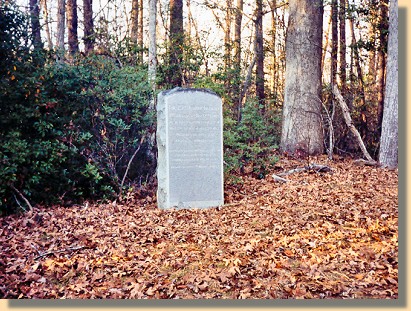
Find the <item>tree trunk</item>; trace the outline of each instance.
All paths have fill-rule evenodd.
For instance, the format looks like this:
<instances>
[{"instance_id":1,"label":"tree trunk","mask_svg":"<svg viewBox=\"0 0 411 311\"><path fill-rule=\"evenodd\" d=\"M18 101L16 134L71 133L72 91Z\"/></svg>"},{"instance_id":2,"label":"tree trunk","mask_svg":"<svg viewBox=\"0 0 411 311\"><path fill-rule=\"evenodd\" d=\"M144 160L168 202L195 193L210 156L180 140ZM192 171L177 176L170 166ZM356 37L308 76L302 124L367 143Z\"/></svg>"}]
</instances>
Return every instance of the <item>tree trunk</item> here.
<instances>
[{"instance_id":1,"label":"tree trunk","mask_svg":"<svg viewBox=\"0 0 411 311\"><path fill-rule=\"evenodd\" d=\"M380 146L379 162L384 166L395 167L398 165L398 4L397 0L391 0L389 10L389 30L388 45L387 68L387 72L385 88L386 88L384 103L384 108Z\"/></svg>"},{"instance_id":2,"label":"tree trunk","mask_svg":"<svg viewBox=\"0 0 411 311\"><path fill-rule=\"evenodd\" d=\"M277 88L276 89L277 73L277 69L276 48L276 34L277 32L276 13L277 0L273 0L269 2L271 13L271 44L270 42L271 48L271 55L272 61L271 59L272 64L270 69L270 91L275 98L276 98Z\"/></svg>"},{"instance_id":3,"label":"tree trunk","mask_svg":"<svg viewBox=\"0 0 411 311\"><path fill-rule=\"evenodd\" d=\"M263 36L263 0L256 0L256 17L255 21L256 33L256 42L255 51L257 59L256 60L256 82L255 80L256 88L256 95L261 107L264 114L265 110L265 104L264 71L264 59Z\"/></svg>"},{"instance_id":4,"label":"tree trunk","mask_svg":"<svg viewBox=\"0 0 411 311\"><path fill-rule=\"evenodd\" d=\"M330 84L332 85L336 83L337 68L338 58L337 60L338 54L338 1L336 0L332 0L331 9L332 32L331 45L331 61Z\"/></svg>"},{"instance_id":5,"label":"tree trunk","mask_svg":"<svg viewBox=\"0 0 411 311\"><path fill-rule=\"evenodd\" d=\"M78 27L77 4L77 0L67 0L66 5L67 17L68 39L68 50L71 56L72 56L79 52L78 35Z\"/></svg>"},{"instance_id":6,"label":"tree trunk","mask_svg":"<svg viewBox=\"0 0 411 311\"><path fill-rule=\"evenodd\" d=\"M170 0L170 37L169 72L169 81L172 86L182 86L183 77L182 73L183 49L184 39L183 16L183 0Z\"/></svg>"},{"instance_id":7,"label":"tree trunk","mask_svg":"<svg viewBox=\"0 0 411 311\"><path fill-rule=\"evenodd\" d=\"M243 13L243 0L237 0L235 16L234 42L234 68L236 76L236 81L240 82L241 74L241 33L242 33L241 29ZM241 102L240 104L241 92L240 83L233 83L233 94L234 102L237 106L237 120L241 120Z\"/></svg>"},{"instance_id":8,"label":"tree trunk","mask_svg":"<svg viewBox=\"0 0 411 311\"><path fill-rule=\"evenodd\" d=\"M340 36L340 68L339 73L340 71L341 92L344 98L346 91L347 76L346 69L347 64L346 61L346 34L345 30L346 26L346 0L339 0L339 20L340 26L339 30Z\"/></svg>"},{"instance_id":9,"label":"tree trunk","mask_svg":"<svg viewBox=\"0 0 411 311\"><path fill-rule=\"evenodd\" d=\"M138 41L139 17L139 0L132 0L131 17L131 31L130 38L132 43L136 45L137 45Z\"/></svg>"},{"instance_id":10,"label":"tree trunk","mask_svg":"<svg viewBox=\"0 0 411 311\"><path fill-rule=\"evenodd\" d=\"M388 0L380 0L380 11L379 34L379 45L377 57L377 66L378 64L377 73L377 122L377 127L378 133L381 133L381 128L383 116L384 102L385 80L386 58L387 37L386 30L389 26L388 25Z\"/></svg>"},{"instance_id":11,"label":"tree trunk","mask_svg":"<svg viewBox=\"0 0 411 311\"><path fill-rule=\"evenodd\" d=\"M157 0L149 0L149 38L148 61L148 80L150 84L153 91L155 91L156 87L156 82L157 60L156 35L157 4ZM154 105L150 108L154 109Z\"/></svg>"},{"instance_id":12,"label":"tree trunk","mask_svg":"<svg viewBox=\"0 0 411 311\"><path fill-rule=\"evenodd\" d=\"M40 21L40 9L38 0L30 0L29 4L30 10L30 15L31 29L32 39L33 45L35 50L40 50L43 48L43 44L41 40L41 35L40 30L41 32Z\"/></svg>"},{"instance_id":13,"label":"tree trunk","mask_svg":"<svg viewBox=\"0 0 411 311\"><path fill-rule=\"evenodd\" d=\"M144 41L143 43L144 35L144 23L143 4L143 0L140 0L139 7L139 22L138 41L139 51L138 55L138 59L139 63L142 63L143 61L143 57Z\"/></svg>"},{"instance_id":14,"label":"tree trunk","mask_svg":"<svg viewBox=\"0 0 411 311\"><path fill-rule=\"evenodd\" d=\"M322 105L321 94L321 66L322 46L323 0L289 0L289 16L288 31L286 39L286 62L285 93L283 109L283 120L281 142L281 150L292 154L300 150L309 154L320 154L324 151L321 118Z\"/></svg>"},{"instance_id":15,"label":"tree trunk","mask_svg":"<svg viewBox=\"0 0 411 311\"><path fill-rule=\"evenodd\" d=\"M64 49L65 49L64 45L65 25L65 0L58 0L57 17L57 35L56 46L60 53L64 54Z\"/></svg>"},{"instance_id":16,"label":"tree trunk","mask_svg":"<svg viewBox=\"0 0 411 311\"><path fill-rule=\"evenodd\" d=\"M83 0L83 4L84 24L84 38L85 54L87 55L94 50L95 36L94 32L93 17L92 0Z\"/></svg>"},{"instance_id":17,"label":"tree trunk","mask_svg":"<svg viewBox=\"0 0 411 311\"><path fill-rule=\"evenodd\" d=\"M232 46L231 37L231 25L232 13L231 15L232 9L232 0L226 0L226 6L225 25L224 46L224 53L225 71L228 72L228 71L231 67L231 50Z\"/></svg>"},{"instance_id":18,"label":"tree trunk","mask_svg":"<svg viewBox=\"0 0 411 311\"><path fill-rule=\"evenodd\" d=\"M48 8L47 4L47 0L42 0L43 12L45 23L44 21L45 27L47 42L49 50L53 50L53 44L51 36L51 32L49 24L50 24Z\"/></svg>"}]
</instances>

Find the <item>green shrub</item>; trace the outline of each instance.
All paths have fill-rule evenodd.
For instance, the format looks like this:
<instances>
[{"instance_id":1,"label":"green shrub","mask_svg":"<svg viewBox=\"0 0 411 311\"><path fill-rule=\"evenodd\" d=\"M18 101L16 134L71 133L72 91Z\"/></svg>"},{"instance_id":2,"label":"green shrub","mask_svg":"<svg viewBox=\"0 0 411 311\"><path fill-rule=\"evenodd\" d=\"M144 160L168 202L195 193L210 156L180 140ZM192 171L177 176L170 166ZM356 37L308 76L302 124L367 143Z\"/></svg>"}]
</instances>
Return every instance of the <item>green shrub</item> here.
<instances>
[{"instance_id":1,"label":"green shrub","mask_svg":"<svg viewBox=\"0 0 411 311\"><path fill-rule=\"evenodd\" d=\"M30 40L27 34L27 22L19 11L10 6L5 5L0 8L0 63L0 181L0 213L10 213L18 208L27 209L23 197L33 203L68 203L86 199L101 199L112 198L128 187L142 182L153 174L155 164L148 151L149 146L145 138L153 126L153 114L148 111L148 104L152 94L147 82L146 72L129 66L120 67L115 60L105 57L97 57L79 58L72 64L57 62L42 54L33 55L24 44ZM130 160L136 149L140 150L131 164Z\"/></svg>"}]
</instances>

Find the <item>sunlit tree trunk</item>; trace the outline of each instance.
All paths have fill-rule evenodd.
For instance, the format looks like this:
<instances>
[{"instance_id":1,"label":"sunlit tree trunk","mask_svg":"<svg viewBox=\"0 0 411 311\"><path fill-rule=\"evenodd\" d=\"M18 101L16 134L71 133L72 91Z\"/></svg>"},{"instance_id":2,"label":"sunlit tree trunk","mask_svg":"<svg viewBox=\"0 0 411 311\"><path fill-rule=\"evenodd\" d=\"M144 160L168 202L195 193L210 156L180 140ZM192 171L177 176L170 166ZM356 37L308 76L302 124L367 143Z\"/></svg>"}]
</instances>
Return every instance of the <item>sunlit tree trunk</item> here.
<instances>
[{"instance_id":1,"label":"sunlit tree trunk","mask_svg":"<svg viewBox=\"0 0 411 311\"><path fill-rule=\"evenodd\" d=\"M322 0L289 0L289 14L288 31L286 41L286 58L285 95L284 99L281 144L281 150L293 154L299 150L308 154L320 154L324 151L321 118L322 105L321 94L321 66L322 44L323 5Z\"/></svg>"},{"instance_id":2,"label":"sunlit tree trunk","mask_svg":"<svg viewBox=\"0 0 411 311\"><path fill-rule=\"evenodd\" d=\"M157 12L157 0L149 0L149 37L148 60L148 80L150 84L153 91L155 91L156 87L156 82L157 60L156 32ZM154 103L152 108L154 109Z\"/></svg>"},{"instance_id":3,"label":"sunlit tree trunk","mask_svg":"<svg viewBox=\"0 0 411 311\"><path fill-rule=\"evenodd\" d=\"M57 35L56 46L60 53L64 53L64 49L65 49L64 45L65 25L65 11L66 13L65 6L65 0L58 0L57 15Z\"/></svg>"},{"instance_id":4,"label":"sunlit tree trunk","mask_svg":"<svg viewBox=\"0 0 411 311\"><path fill-rule=\"evenodd\" d=\"M47 43L49 50L53 50L53 44L51 36L50 24L49 13L47 2L47 0L42 0L43 12L45 29L46 35Z\"/></svg>"},{"instance_id":5,"label":"sunlit tree trunk","mask_svg":"<svg viewBox=\"0 0 411 311\"><path fill-rule=\"evenodd\" d=\"M66 5L67 18L68 38L68 50L71 56L72 56L79 52L78 35L78 25L77 4L77 0L67 0Z\"/></svg>"},{"instance_id":6,"label":"sunlit tree trunk","mask_svg":"<svg viewBox=\"0 0 411 311\"><path fill-rule=\"evenodd\" d=\"M169 81L172 86L182 86L183 79L181 66L183 59L184 32L183 21L183 0L170 0L170 38L169 45L170 43L169 62Z\"/></svg>"},{"instance_id":7,"label":"sunlit tree trunk","mask_svg":"<svg viewBox=\"0 0 411 311\"><path fill-rule=\"evenodd\" d=\"M33 45L35 50L39 50L43 48L43 44L41 40L41 36L40 15L40 9L38 0L30 0L29 4L30 10L30 15L31 29L32 39Z\"/></svg>"},{"instance_id":8,"label":"sunlit tree trunk","mask_svg":"<svg viewBox=\"0 0 411 311\"><path fill-rule=\"evenodd\" d=\"M83 4L84 26L84 41L85 53L88 54L93 51L94 48L95 38L93 20L93 16L92 1L94 0L83 0Z\"/></svg>"},{"instance_id":9,"label":"sunlit tree trunk","mask_svg":"<svg viewBox=\"0 0 411 311\"><path fill-rule=\"evenodd\" d=\"M398 166L398 4L397 0L391 0L389 10L389 30L388 45L387 68L386 84L385 85L386 90L384 102L384 108L380 146L379 162L385 166L394 167Z\"/></svg>"}]
</instances>

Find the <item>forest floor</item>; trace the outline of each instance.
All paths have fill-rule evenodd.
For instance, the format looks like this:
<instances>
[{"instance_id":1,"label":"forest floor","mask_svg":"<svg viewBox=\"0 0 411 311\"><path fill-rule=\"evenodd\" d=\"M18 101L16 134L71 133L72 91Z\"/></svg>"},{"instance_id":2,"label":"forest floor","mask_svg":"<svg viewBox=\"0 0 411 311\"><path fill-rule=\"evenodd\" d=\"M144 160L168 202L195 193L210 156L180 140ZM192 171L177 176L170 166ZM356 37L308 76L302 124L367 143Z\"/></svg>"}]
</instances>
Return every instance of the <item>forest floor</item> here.
<instances>
[{"instance_id":1,"label":"forest floor","mask_svg":"<svg viewBox=\"0 0 411 311\"><path fill-rule=\"evenodd\" d=\"M0 218L0 298L274 298L398 298L398 171L354 164L352 160L344 159L328 161L324 156L310 160L331 167L331 172L304 171L288 175L286 183L275 182L270 175L304 166L306 162L281 158L274 170L264 179L256 179L248 175L240 177L241 184L225 186L225 206L203 210L159 210L154 195L143 195L138 198L130 198L127 203L85 204L80 206L35 208L34 212Z\"/></svg>"}]
</instances>

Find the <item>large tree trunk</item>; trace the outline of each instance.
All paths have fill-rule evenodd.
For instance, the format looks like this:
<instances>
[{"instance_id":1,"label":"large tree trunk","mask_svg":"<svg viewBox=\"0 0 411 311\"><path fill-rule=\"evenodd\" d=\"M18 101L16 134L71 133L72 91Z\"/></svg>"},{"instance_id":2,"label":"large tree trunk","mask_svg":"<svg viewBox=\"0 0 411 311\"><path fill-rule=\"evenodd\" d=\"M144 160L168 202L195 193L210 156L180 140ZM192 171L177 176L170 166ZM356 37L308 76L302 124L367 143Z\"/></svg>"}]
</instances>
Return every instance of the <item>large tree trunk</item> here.
<instances>
[{"instance_id":1,"label":"large tree trunk","mask_svg":"<svg viewBox=\"0 0 411 311\"><path fill-rule=\"evenodd\" d=\"M78 25L77 4L77 0L67 0L66 5L67 16L68 38L68 50L71 56L75 55L79 51L78 36Z\"/></svg>"},{"instance_id":2,"label":"large tree trunk","mask_svg":"<svg viewBox=\"0 0 411 311\"><path fill-rule=\"evenodd\" d=\"M389 30L388 47L387 68L387 72L385 88L386 88L384 104L384 108L380 146L379 162L384 166L395 167L398 165L398 4L397 0L390 0L389 19Z\"/></svg>"},{"instance_id":3,"label":"large tree trunk","mask_svg":"<svg viewBox=\"0 0 411 311\"><path fill-rule=\"evenodd\" d=\"M40 31L41 31L40 22L40 9L38 0L30 0L29 4L30 8L30 13L31 29L32 39L33 45L35 50L40 50L43 48L43 44L41 40L41 36Z\"/></svg>"},{"instance_id":4,"label":"large tree trunk","mask_svg":"<svg viewBox=\"0 0 411 311\"><path fill-rule=\"evenodd\" d=\"M88 54L93 51L94 47L95 37L94 32L93 17L92 0L83 0L84 28L84 39L85 53Z\"/></svg>"},{"instance_id":5,"label":"large tree trunk","mask_svg":"<svg viewBox=\"0 0 411 311\"><path fill-rule=\"evenodd\" d=\"M65 49L64 45L65 25L65 11L66 13L65 6L65 0L58 0L57 17L57 35L56 46L60 53L64 53L64 49Z\"/></svg>"},{"instance_id":6,"label":"large tree trunk","mask_svg":"<svg viewBox=\"0 0 411 311\"><path fill-rule=\"evenodd\" d=\"M285 94L283 110L283 119L281 143L281 149L286 152L291 153L301 150L309 154L320 154L324 151L321 118L322 103L321 96L321 70L323 7L322 0L289 0L289 19L286 43L286 61Z\"/></svg>"},{"instance_id":7,"label":"large tree trunk","mask_svg":"<svg viewBox=\"0 0 411 311\"><path fill-rule=\"evenodd\" d=\"M169 68L170 84L173 86L182 86L183 76L181 67L183 59L184 32L183 23L183 0L170 0L170 47L169 64Z\"/></svg>"},{"instance_id":8,"label":"large tree trunk","mask_svg":"<svg viewBox=\"0 0 411 311\"><path fill-rule=\"evenodd\" d=\"M256 27L256 49L255 47L256 59L256 95L261 107L263 107L263 114L265 110L265 94L264 81L264 59L263 36L263 0L256 0L256 17L255 21Z\"/></svg>"}]
</instances>

